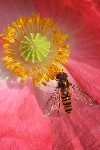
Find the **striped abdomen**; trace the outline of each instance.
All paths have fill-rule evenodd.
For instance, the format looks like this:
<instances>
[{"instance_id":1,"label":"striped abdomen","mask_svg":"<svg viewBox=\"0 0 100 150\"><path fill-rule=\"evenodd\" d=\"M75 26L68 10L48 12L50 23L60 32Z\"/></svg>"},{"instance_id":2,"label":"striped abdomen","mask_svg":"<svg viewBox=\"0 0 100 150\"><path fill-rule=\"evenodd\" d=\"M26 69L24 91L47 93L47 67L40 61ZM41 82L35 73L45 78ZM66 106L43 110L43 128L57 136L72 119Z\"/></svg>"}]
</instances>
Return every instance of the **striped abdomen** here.
<instances>
[{"instance_id":1,"label":"striped abdomen","mask_svg":"<svg viewBox=\"0 0 100 150\"><path fill-rule=\"evenodd\" d=\"M68 88L65 88L61 89L61 98L64 106L65 112L68 112L66 113L70 114L72 110L71 102L71 98L70 94L68 90Z\"/></svg>"}]
</instances>

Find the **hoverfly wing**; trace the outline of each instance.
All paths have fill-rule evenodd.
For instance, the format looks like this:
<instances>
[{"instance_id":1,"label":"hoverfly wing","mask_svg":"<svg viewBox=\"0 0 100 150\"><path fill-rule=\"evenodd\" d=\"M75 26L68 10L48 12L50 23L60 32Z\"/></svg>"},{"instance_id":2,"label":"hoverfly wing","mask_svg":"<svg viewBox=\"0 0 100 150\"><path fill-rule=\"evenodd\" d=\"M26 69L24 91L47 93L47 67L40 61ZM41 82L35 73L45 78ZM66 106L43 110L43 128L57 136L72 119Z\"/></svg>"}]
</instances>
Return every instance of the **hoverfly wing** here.
<instances>
[{"instance_id":1,"label":"hoverfly wing","mask_svg":"<svg viewBox=\"0 0 100 150\"><path fill-rule=\"evenodd\" d=\"M56 88L53 93L52 93L50 97L47 101L43 110L44 117L45 116L47 116L51 114L54 110L58 108L60 99L59 90L60 89Z\"/></svg>"},{"instance_id":2,"label":"hoverfly wing","mask_svg":"<svg viewBox=\"0 0 100 150\"><path fill-rule=\"evenodd\" d=\"M97 105L98 104L96 100L91 96L88 94L82 89L74 85L71 85L73 90L73 94L72 94L74 98L77 98L75 99L79 100L88 105Z\"/></svg>"}]
</instances>

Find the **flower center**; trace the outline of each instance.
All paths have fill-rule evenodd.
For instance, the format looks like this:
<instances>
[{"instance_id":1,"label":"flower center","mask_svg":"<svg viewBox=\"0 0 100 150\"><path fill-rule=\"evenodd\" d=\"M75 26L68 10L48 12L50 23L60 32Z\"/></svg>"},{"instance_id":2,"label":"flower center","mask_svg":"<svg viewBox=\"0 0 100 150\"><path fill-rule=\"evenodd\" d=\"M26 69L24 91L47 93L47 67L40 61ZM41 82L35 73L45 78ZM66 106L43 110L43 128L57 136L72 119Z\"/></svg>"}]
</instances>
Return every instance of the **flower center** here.
<instances>
[{"instance_id":1,"label":"flower center","mask_svg":"<svg viewBox=\"0 0 100 150\"><path fill-rule=\"evenodd\" d=\"M47 18L41 18L39 14L35 16L34 14L29 18L24 16L13 22L12 21L12 26L8 26L4 31L4 34L0 35L2 36L2 43L4 50L5 56L1 60L6 62L6 69L13 71L14 75L20 77L23 83L24 82L25 82L28 77L31 76L35 85L38 85L39 83L48 82L49 80L53 80L59 72L61 72L63 68L62 64L67 62L69 55L70 51L68 50L69 46L66 42L66 37L67 39L68 35L63 33L63 32L56 27L56 23L51 19Z\"/></svg>"},{"instance_id":2,"label":"flower center","mask_svg":"<svg viewBox=\"0 0 100 150\"><path fill-rule=\"evenodd\" d=\"M31 33L27 36L24 36L23 40L22 40L20 45L21 55L22 56L24 57L26 61L29 61L33 63L37 61L41 62L47 55L50 50L50 42L48 42L46 37L45 36L41 36L40 33L34 34L35 33Z\"/></svg>"}]
</instances>

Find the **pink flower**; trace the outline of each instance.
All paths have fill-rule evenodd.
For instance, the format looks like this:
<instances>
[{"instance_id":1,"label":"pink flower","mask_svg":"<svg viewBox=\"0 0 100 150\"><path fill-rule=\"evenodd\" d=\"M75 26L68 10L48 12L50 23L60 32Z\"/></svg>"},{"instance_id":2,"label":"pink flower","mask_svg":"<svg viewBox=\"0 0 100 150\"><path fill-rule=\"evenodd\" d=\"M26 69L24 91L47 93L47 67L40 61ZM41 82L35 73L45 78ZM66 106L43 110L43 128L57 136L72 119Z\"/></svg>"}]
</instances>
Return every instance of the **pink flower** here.
<instances>
[{"instance_id":1,"label":"pink flower","mask_svg":"<svg viewBox=\"0 0 100 150\"><path fill-rule=\"evenodd\" d=\"M0 86L0 144L0 150L6 150L10 149L15 150L64 150L68 149L73 150L96 150L100 148L100 132L99 123L100 125L99 112L100 114L99 106L93 106L91 107L79 102L73 100L73 111L71 115L66 115L63 109L62 109L59 117L54 114L47 117L44 117L38 103L44 104L45 96L46 98L45 91L39 92L38 88L34 89L31 79L29 79L23 84L19 83L19 82L12 72L6 70L5 63L1 61L0 64L1 75ZM100 66L100 24L100 7L95 3L88 0L47 0L34 0L34 3L32 0L26 1L25 0L17 1L10 0L9 2L5 0L0 2L0 33L2 33L6 26L21 16L29 16L33 13L40 13L44 17L53 18L57 22L59 27L64 33L68 33L69 37L68 43L70 46L71 54L69 60L65 66L70 73L69 77L73 76L79 85L88 93L96 99L99 104L100 98ZM2 44L0 44L0 56L2 59L3 53ZM36 97L35 96L36 93L38 93Z\"/></svg>"}]
</instances>

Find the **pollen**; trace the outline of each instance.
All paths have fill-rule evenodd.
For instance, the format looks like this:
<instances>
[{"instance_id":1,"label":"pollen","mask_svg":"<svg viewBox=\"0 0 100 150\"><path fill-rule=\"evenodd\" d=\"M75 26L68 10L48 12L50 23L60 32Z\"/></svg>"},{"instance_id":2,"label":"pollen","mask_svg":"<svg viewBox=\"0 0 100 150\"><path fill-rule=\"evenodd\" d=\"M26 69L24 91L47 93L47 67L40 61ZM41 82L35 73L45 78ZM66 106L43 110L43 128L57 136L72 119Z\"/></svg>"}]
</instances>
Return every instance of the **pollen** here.
<instances>
[{"instance_id":1,"label":"pollen","mask_svg":"<svg viewBox=\"0 0 100 150\"><path fill-rule=\"evenodd\" d=\"M22 82L24 83L28 77L31 77L35 85L39 85L41 83L49 82L49 80L54 80L57 74L64 68L62 65L68 61L70 51L69 50L69 46L66 42L68 37L68 34L64 34L60 29L58 29L56 24L52 19L46 18L42 18L39 14L35 15L33 13L31 17L27 17L23 16L21 17L17 20L11 23L13 24L9 26L4 30L4 34L1 34L2 38L2 44L4 49L4 53L5 55L2 59L2 61L6 61L5 62L6 69L11 70L14 74L16 76L20 77Z\"/></svg>"}]
</instances>

